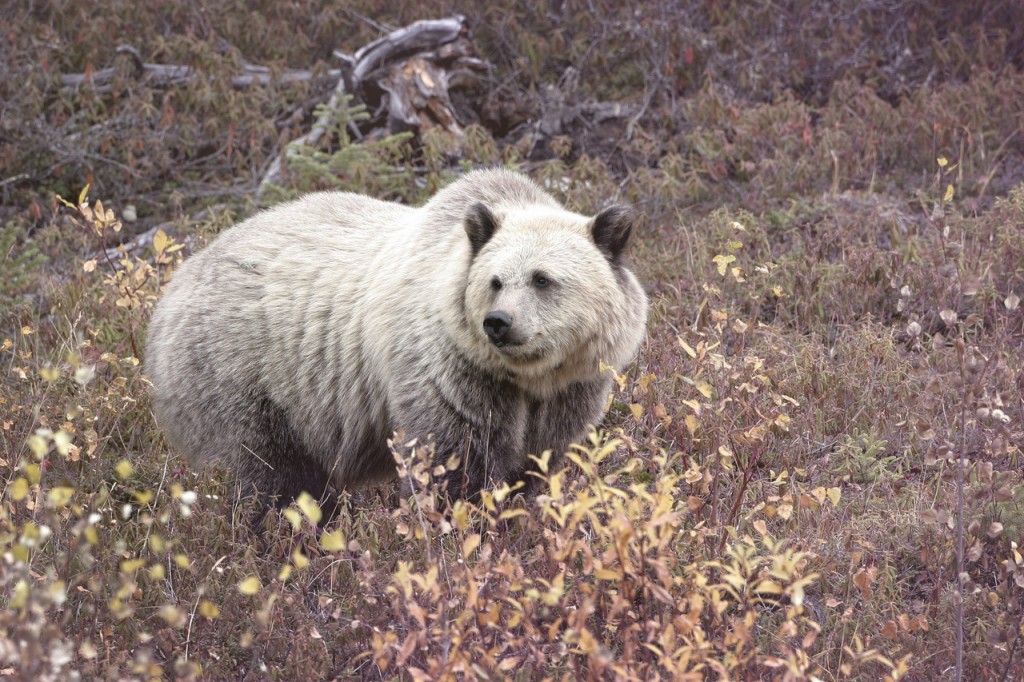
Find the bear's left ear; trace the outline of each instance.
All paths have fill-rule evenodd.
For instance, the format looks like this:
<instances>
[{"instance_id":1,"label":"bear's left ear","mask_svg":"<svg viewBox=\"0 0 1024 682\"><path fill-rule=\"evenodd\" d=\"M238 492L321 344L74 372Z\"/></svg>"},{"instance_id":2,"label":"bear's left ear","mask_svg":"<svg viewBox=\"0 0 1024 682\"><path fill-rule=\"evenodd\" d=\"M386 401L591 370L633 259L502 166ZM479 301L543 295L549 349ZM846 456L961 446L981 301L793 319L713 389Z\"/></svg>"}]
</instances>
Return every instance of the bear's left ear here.
<instances>
[{"instance_id":1,"label":"bear's left ear","mask_svg":"<svg viewBox=\"0 0 1024 682\"><path fill-rule=\"evenodd\" d=\"M621 205L614 205L604 210L594 218L591 229L592 235L595 243L613 265L618 265L630 237L635 219L635 213L631 208Z\"/></svg>"},{"instance_id":2,"label":"bear's left ear","mask_svg":"<svg viewBox=\"0 0 1024 682\"><path fill-rule=\"evenodd\" d=\"M465 217L464 226L470 242L473 256L474 258L497 230L497 220L492 212L482 203L477 203L470 207Z\"/></svg>"}]
</instances>

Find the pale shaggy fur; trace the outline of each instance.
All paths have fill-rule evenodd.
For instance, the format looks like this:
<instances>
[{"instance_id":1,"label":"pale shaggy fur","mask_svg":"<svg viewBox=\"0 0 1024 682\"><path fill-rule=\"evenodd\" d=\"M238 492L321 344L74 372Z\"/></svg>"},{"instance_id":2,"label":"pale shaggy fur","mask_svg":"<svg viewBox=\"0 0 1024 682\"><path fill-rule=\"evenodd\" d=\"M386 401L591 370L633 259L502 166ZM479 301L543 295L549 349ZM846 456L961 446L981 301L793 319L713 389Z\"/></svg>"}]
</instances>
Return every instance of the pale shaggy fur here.
<instances>
[{"instance_id":1,"label":"pale shaggy fur","mask_svg":"<svg viewBox=\"0 0 1024 682\"><path fill-rule=\"evenodd\" d=\"M398 429L410 437L434 436L439 461L461 454L464 467L449 480L450 493L471 496L493 481L518 479L529 466L528 456L551 448L557 456L601 419L612 377L598 370L601 361L621 369L636 353L646 329L646 297L621 257L631 228L629 212L614 208L592 219L567 211L526 177L506 170L469 172L417 209L349 193L319 193L264 211L224 232L207 248L186 261L175 274L151 319L146 359L158 422L175 445L197 462L219 461L228 465L244 488L281 496L285 502L304 490L321 496L331 482L342 489L394 475L395 467L385 441ZM513 319L508 345L499 348L484 331L483 318L498 309Z\"/></svg>"}]
</instances>

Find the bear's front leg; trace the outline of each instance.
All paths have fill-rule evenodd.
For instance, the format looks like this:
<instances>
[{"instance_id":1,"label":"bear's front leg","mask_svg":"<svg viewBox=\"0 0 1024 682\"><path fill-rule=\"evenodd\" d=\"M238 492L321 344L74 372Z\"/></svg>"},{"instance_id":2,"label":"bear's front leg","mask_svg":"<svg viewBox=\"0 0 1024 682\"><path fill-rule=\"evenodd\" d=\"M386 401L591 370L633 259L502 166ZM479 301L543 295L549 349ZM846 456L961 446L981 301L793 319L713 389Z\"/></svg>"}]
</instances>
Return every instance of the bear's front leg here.
<instances>
[{"instance_id":1,"label":"bear's front leg","mask_svg":"<svg viewBox=\"0 0 1024 682\"><path fill-rule=\"evenodd\" d=\"M518 481L529 463L524 446L524 434L526 422L526 402L519 391L510 383L477 373L464 366L455 368L449 366L445 372L423 372L417 377L406 378L394 386L392 409L396 429L402 429L408 436L425 439L432 434L435 448L435 465L444 464L454 455L459 456L460 466L444 475L448 496L476 501L481 489L505 481ZM408 494L407 485L403 482L403 494Z\"/></svg>"},{"instance_id":2,"label":"bear's front leg","mask_svg":"<svg viewBox=\"0 0 1024 682\"><path fill-rule=\"evenodd\" d=\"M556 470L561 466L565 453L571 444L585 442L589 428L600 424L611 387L611 379L601 376L590 381L574 382L549 399L530 401L526 427L525 450L528 454L540 457L544 451L551 450L548 469L549 473ZM536 462L529 458L528 466L523 478L528 496L536 493L542 484Z\"/></svg>"}]
</instances>

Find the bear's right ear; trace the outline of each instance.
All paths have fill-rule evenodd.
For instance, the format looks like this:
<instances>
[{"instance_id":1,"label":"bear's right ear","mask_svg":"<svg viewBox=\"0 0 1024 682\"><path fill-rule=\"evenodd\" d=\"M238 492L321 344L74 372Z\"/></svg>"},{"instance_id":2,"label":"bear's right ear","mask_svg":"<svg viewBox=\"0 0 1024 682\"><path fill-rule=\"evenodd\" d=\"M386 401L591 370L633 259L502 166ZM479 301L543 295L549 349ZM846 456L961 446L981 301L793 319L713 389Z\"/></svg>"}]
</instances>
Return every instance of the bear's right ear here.
<instances>
[{"instance_id":1,"label":"bear's right ear","mask_svg":"<svg viewBox=\"0 0 1024 682\"><path fill-rule=\"evenodd\" d=\"M470 242L473 256L475 257L483 247L491 238L497 229L497 220L492 212L482 203L475 203L469 210L465 218L464 226Z\"/></svg>"},{"instance_id":2,"label":"bear's right ear","mask_svg":"<svg viewBox=\"0 0 1024 682\"><path fill-rule=\"evenodd\" d=\"M606 209L595 217L592 223L591 230L595 244L605 255L613 266L619 266L623 253L631 235L636 215L630 207L619 205L615 205Z\"/></svg>"}]
</instances>

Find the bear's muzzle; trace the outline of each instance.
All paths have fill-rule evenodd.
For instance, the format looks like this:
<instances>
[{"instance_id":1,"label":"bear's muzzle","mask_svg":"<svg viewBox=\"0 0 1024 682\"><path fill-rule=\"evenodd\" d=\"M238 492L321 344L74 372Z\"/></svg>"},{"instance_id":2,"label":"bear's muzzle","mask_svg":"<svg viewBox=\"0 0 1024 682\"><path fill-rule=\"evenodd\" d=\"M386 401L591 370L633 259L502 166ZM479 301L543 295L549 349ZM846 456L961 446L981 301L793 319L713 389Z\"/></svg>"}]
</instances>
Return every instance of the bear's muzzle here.
<instances>
[{"instance_id":1,"label":"bear's muzzle","mask_svg":"<svg viewBox=\"0 0 1024 682\"><path fill-rule=\"evenodd\" d=\"M483 323L484 330L490 341L499 347L505 345L512 340L509 337L512 329L513 319L511 315L504 311L498 310L489 312L485 317Z\"/></svg>"}]
</instances>

